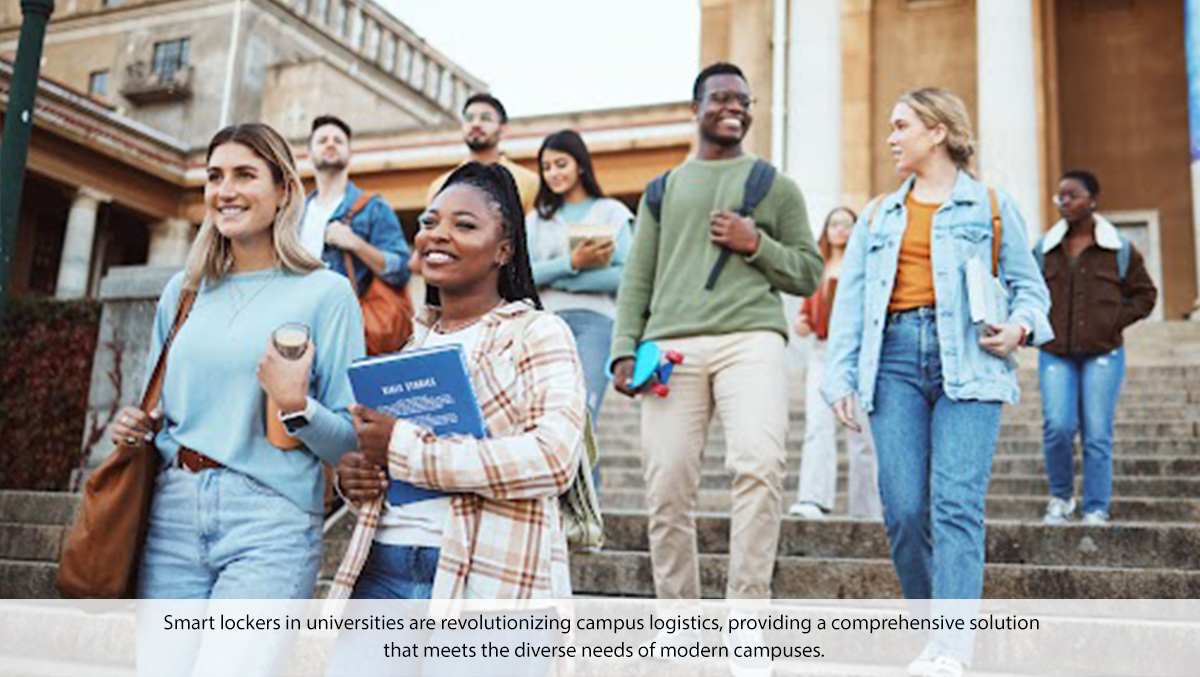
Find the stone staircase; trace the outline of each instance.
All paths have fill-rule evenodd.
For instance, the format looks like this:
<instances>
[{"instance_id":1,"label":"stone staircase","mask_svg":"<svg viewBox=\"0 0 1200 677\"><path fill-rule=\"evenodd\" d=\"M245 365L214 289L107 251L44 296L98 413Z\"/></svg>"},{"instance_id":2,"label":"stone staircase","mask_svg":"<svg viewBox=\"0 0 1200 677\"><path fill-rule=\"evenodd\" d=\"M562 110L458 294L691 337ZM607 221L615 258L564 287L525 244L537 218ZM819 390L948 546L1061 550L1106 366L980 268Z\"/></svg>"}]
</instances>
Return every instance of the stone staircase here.
<instances>
[{"instance_id":1,"label":"stone staircase","mask_svg":"<svg viewBox=\"0 0 1200 677\"><path fill-rule=\"evenodd\" d=\"M1039 520L1047 496L1040 437L1040 406L1033 352L1022 356L1022 403L1006 409L988 499L986 597L1012 599L1200 598L1200 324L1170 323L1140 327L1130 335L1130 365L1116 420L1113 520L1107 527L1043 526ZM645 493L638 440L638 404L612 394L599 424L608 545L603 552L572 558L573 584L579 596L653 596L644 507ZM899 586L887 555L886 537L880 523L836 517L822 523L784 519L773 591L776 598L864 600L899 597ZM4 491L0 493L0 598L54 598L54 571L64 536L77 508L77 497L66 494ZM723 468L723 434L715 422L706 448L697 519L703 595L722 597L728 559L729 480ZM105 652L101 667L70 666L0 646L0 677L63 674L131 674L132 647L124 640ZM793 501L801 458L804 411L802 372L794 375L785 502ZM833 665L779 666L778 674L897 675L880 665L886 658L864 657L861 664L842 668ZM328 531L319 595L323 594L346 545L352 523L344 518ZM302 673L319 674L331 642L326 638L306 648ZM124 619L92 638L100 644L131 622ZM660 666L645 674L682 673L683 668ZM846 467L843 458L838 483L844 492ZM583 673L606 674L603 665ZM22 629L14 625L0 632L0 636ZM844 495L839 494L839 511L844 512Z\"/></svg>"}]
</instances>

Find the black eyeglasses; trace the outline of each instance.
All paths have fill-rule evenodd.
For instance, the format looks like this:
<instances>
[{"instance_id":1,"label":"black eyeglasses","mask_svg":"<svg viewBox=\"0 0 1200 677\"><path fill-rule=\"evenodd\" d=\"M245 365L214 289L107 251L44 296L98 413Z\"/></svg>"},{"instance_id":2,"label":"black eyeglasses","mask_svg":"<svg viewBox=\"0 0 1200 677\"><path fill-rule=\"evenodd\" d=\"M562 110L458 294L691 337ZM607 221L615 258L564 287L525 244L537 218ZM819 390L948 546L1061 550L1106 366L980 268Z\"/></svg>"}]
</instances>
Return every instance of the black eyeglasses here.
<instances>
[{"instance_id":1,"label":"black eyeglasses","mask_svg":"<svg viewBox=\"0 0 1200 677\"><path fill-rule=\"evenodd\" d=\"M756 100L746 94L728 91L716 91L708 94L706 97L709 101L719 106L728 106L736 101L744 108L749 108L755 104Z\"/></svg>"}]
</instances>

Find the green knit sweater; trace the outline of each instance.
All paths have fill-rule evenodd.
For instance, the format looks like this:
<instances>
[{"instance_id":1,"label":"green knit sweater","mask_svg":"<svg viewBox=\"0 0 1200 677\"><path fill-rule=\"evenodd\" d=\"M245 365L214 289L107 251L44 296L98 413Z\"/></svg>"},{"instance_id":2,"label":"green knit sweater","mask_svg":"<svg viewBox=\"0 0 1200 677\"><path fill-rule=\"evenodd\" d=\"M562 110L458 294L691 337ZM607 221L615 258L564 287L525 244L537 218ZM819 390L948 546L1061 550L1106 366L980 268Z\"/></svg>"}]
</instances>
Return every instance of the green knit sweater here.
<instances>
[{"instance_id":1,"label":"green knit sweater","mask_svg":"<svg viewBox=\"0 0 1200 677\"><path fill-rule=\"evenodd\" d=\"M709 214L719 210L736 211L742 204L744 185L756 158L748 154L734 159L709 161L690 159L669 174L660 225L643 202L639 207L635 233L620 286L612 355L614 359L633 355L641 341L763 330L789 335L779 291L806 297L814 292L820 280L824 265L809 228L805 201L797 185L779 172L769 192L752 214L761 236L758 250L753 256L732 255L711 292L703 287L721 248L709 241Z\"/></svg>"}]
</instances>

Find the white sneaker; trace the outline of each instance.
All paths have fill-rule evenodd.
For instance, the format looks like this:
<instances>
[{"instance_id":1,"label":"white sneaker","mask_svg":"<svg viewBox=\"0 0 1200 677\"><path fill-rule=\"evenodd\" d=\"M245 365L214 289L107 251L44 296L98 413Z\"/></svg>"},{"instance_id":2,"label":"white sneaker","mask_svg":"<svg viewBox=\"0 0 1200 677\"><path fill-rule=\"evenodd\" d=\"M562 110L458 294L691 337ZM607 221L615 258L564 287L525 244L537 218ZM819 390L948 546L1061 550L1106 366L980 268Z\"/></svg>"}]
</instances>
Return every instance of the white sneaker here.
<instances>
[{"instance_id":1,"label":"white sneaker","mask_svg":"<svg viewBox=\"0 0 1200 677\"><path fill-rule=\"evenodd\" d=\"M770 677L773 673L773 664L772 659L752 650L758 648L765 647L765 643L762 630L758 628L749 629L741 628L730 632L727 624L724 636L724 643L729 652L729 667L733 677ZM740 653L750 653L751 655L737 655Z\"/></svg>"},{"instance_id":2,"label":"white sneaker","mask_svg":"<svg viewBox=\"0 0 1200 677\"><path fill-rule=\"evenodd\" d=\"M908 666L906 670L908 677L924 677L933 666L932 644L927 644L920 653Z\"/></svg>"},{"instance_id":3,"label":"white sneaker","mask_svg":"<svg viewBox=\"0 0 1200 677\"><path fill-rule=\"evenodd\" d=\"M665 653L663 648L681 648L694 646L702 641L701 633L696 630L678 630L672 633L662 628L652 640L646 642L641 645L652 659L661 660L683 660L672 654Z\"/></svg>"},{"instance_id":4,"label":"white sneaker","mask_svg":"<svg viewBox=\"0 0 1200 677\"><path fill-rule=\"evenodd\" d=\"M824 510L814 503L797 501L789 509L789 514L807 520L825 520L827 516Z\"/></svg>"},{"instance_id":5,"label":"white sneaker","mask_svg":"<svg viewBox=\"0 0 1200 677\"><path fill-rule=\"evenodd\" d=\"M1053 525L1067 524L1075 509L1075 502L1073 497L1067 500L1065 500L1055 497L1051 497L1047 505L1043 519L1043 523Z\"/></svg>"},{"instance_id":6,"label":"white sneaker","mask_svg":"<svg viewBox=\"0 0 1200 677\"><path fill-rule=\"evenodd\" d=\"M1107 513L1100 511L1084 513L1082 517L1082 523L1086 526L1107 526L1109 519Z\"/></svg>"},{"instance_id":7,"label":"white sneaker","mask_svg":"<svg viewBox=\"0 0 1200 677\"><path fill-rule=\"evenodd\" d=\"M924 673L924 677L963 677L964 671L962 663L949 657L940 656L932 660L931 668Z\"/></svg>"}]
</instances>

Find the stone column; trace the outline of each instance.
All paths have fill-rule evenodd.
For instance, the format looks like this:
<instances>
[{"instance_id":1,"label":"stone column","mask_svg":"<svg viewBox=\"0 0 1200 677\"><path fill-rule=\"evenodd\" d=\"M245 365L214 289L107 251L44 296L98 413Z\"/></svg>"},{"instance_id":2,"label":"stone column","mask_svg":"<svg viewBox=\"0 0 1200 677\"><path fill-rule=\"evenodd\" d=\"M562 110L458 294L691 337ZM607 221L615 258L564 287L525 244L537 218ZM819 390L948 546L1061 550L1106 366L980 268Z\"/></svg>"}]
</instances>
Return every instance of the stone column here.
<instances>
[{"instance_id":1,"label":"stone column","mask_svg":"<svg viewBox=\"0 0 1200 677\"><path fill-rule=\"evenodd\" d=\"M152 266L167 266L177 267L185 265L192 238L192 225L190 221L180 218L170 218L155 224L151 228L151 233L147 265Z\"/></svg>"},{"instance_id":2,"label":"stone column","mask_svg":"<svg viewBox=\"0 0 1200 677\"><path fill-rule=\"evenodd\" d=\"M813 236L818 238L825 215L840 203L841 195L841 106L842 102L841 31L841 0L791 0L787 96L787 172L799 183L805 195Z\"/></svg>"},{"instance_id":3,"label":"stone column","mask_svg":"<svg viewBox=\"0 0 1200 677\"><path fill-rule=\"evenodd\" d=\"M99 205L112 201L110 196L86 187L81 187L77 192L69 212L67 226L62 249L55 296L60 299L73 299L86 297L88 291L89 276Z\"/></svg>"},{"instance_id":4,"label":"stone column","mask_svg":"<svg viewBox=\"0 0 1200 677\"><path fill-rule=\"evenodd\" d=\"M1192 207L1197 285L1200 294L1200 0L1187 0L1185 11L1185 40L1188 80L1191 173L1192 181ZM1193 321L1200 321L1200 298L1198 298L1190 316Z\"/></svg>"},{"instance_id":5,"label":"stone column","mask_svg":"<svg viewBox=\"0 0 1200 677\"><path fill-rule=\"evenodd\" d=\"M1038 146L1037 101L1035 69L1033 0L977 0L978 68L978 113L979 165L983 180L992 186L1005 189L1015 198L1026 221L1030 240L1042 233L1041 182Z\"/></svg>"}]
</instances>

